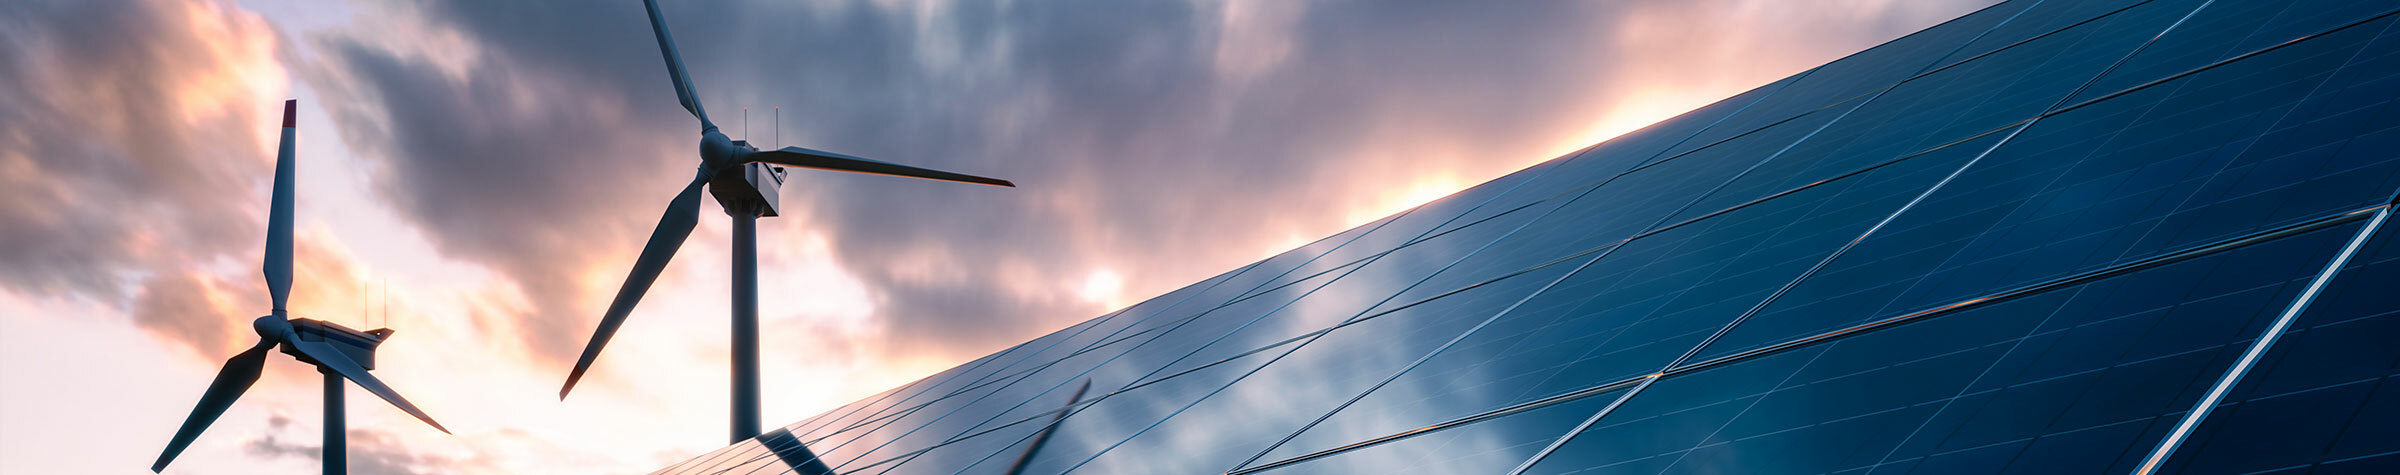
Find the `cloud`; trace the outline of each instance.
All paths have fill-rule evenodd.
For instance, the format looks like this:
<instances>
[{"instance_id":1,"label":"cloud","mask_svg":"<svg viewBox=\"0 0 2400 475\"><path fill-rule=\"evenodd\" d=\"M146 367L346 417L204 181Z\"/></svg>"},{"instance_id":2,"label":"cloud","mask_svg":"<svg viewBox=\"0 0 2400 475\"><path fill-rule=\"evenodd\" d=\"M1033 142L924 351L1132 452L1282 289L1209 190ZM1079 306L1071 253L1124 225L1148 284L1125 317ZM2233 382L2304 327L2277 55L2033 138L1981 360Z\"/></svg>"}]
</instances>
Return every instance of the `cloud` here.
<instances>
[{"instance_id":1,"label":"cloud","mask_svg":"<svg viewBox=\"0 0 2400 475\"><path fill-rule=\"evenodd\" d=\"M600 302L587 298L584 273L597 271L596 262L633 254L667 199L689 175L659 175L660 167L638 167L668 153L661 136L640 131L662 129L630 119L616 99L565 74L551 75L513 69L501 63L469 63L475 74L459 78L445 73L432 59L406 56L347 39L328 40L334 78L317 81L329 97L342 137L362 154L376 159L376 194L420 227L444 254L488 265L506 275L530 305L526 315L502 319L505 329L525 338L534 354L555 361L578 351ZM649 196L632 191L662 189Z\"/></svg>"},{"instance_id":2,"label":"cloud","mask_svg":"<svg viewBox=\"0 0 2400 475\"><path fill-rule=\"evenodd\" d=\"M472 468L451 457L416 452L407 447L395 436L385 431L350 427L345 433L345 452L348 471L364 475L413 475L443 473L455 473ZM269 420L269 433L243 445L244 453L261 458L297 458L322 461L324 447L320 435L294 437L293 441L284 438L296 426L291 419L282 415L272 415ZM317 439L316 443L306 442L312 438Z\"/></svg>"},{"instance_id":3,"label":"cloud","mask_svg":"<svg viewBox=\"0 0 2400 475\"><path fill-rule=\"evenodd\" d=\"M247 318L230 314L264 312L263 291L229 298L226 281L203 268L227 261L256 262L262 245L265 186L270 177L285 77L277 34L258 16L209 2L164 0L18 2L0 22L0 85L0 139L0 223L0 286L23 295L88 298L130 311L137 326L206 354L222 355L247 342ZM254 303L252 312L229 312L229 303Z\"/></svg>"},{"instance_id":4,"label":"cloud","mask_svg":"<svg viewBox=\"0 0 2400 475\"><path fill-rule=\"evenodd\" d=\"M219 282L212 276L203 273L175 272L160 275L149 280L135 297L131 313L137 324L152 332L189 345L200 355L228 355L239 350L241 336L250 336L249 332L238 332L229 322L242 322L228 300L227 293L217 288Z\"/></svg>"},{"instance_id":5,"label":"cloud","mask_svg":"<svg viewBox=\"0 0 2400 475\"><path fill-rule=\"evenodd\" d=\"M185 344L204 360L218 360L248 347L258 340L249 323L270 310L267 287L262 278L249 272L227 275L198 270L165 269L143 282L128 311L133 321L147 331L166 340ZM359 285L363 277L358 260L336 242L329 231L320 228L302 230L295 240L294 287L287 305L291 317L319 319L364 329L373 329L359 307L367 299ZM245 272L253 267L241 266Z\"/></svg>"},{"instance_id":6,"label":"cloud","mask_svg":"<svg viewBox=\"0 0 2400 475\"><path fill-rule=\"evenodd\" d=\"M286 442L279 438L277 433L290 428L293 424L290 418L279 414L270 416L268 421L269 431L267 435L244 444L244 451L253 455L270 458L287 457L296 457L322 461L323 448L322 444L307 444L303 442Z\"/></svg>"},{"instance_id":7,"label":"cloud","mask_svg":"<svg viewBox=\"0 0 2400 475\"><path fill-rule=\"evenodd\" d=\"M166 0L16 2L0 23L0 84L11 85L0 89L0 221L10 224L0 231L0 285L33 295L79 294L120 302L150 270L179 267L255 250L265 193L249 194L267 178L284 80L275 34L259 17L210 3Z\"/></svg>"}]
</instances>

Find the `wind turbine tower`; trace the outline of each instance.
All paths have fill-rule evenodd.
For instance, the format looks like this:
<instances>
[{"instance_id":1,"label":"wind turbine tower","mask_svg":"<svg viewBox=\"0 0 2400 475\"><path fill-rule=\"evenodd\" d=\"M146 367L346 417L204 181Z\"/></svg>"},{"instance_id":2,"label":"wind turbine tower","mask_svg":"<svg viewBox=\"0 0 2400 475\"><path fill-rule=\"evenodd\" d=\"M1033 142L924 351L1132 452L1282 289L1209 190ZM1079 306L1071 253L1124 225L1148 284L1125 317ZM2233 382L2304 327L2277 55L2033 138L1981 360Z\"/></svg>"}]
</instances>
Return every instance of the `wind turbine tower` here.
<instances>
[{"instance_id":1,"label":"wind turbine tower","mask_svg":"<svg viewBox=\"0 0 2400 475\"><path fill-rule=\"evenodd\" d=\"M732 220L732 369L731 441L738 442L760 436L756 249L756 219L778 215L778 190L785 178L784 166L1015 187L1006 180L934 170L797 147L763 151L745 141L730 140L705 113L655 0L644 0L649 20L680 103L700 123L699 166L695 176L671 202L559 393L562 400L575 386L696 225L701 187L705 185Z\"/></svg>"}]
</instances>

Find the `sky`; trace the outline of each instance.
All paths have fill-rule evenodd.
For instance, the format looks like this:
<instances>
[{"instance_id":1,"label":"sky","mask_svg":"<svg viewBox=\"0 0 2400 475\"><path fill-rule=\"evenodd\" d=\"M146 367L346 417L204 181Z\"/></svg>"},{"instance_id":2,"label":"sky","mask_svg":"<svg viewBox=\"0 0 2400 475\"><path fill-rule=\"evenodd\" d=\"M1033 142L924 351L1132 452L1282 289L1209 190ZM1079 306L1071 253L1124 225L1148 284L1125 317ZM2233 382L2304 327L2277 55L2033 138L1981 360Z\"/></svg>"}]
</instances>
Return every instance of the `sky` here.
<instances>
[{"instance_id":1,"label":"sky","mask_svg":"<svg viewBox=\"0 0 2400 475\"><path fill-rule=\"evenodd\" d=\"M696 126L678 106L639 2L416 0L0 0L0 473L133 473L148 467L225 359L256 341L248 322L269 308L258 269L282 100L299 99L296 316L398 331L378 352L378 376L454 431L441 434L355 388L348 393L350 463L355 473L645 473L725 443L729 222L707 203L699 227L572 396L561 402L556 392L659 215L695 167ZM767 146L796 145L1016 181L1014 189L798 170L782 189L782 216L759 221L765 425L782 425L1981 8L1992 0L1631 0L1464 2L1424 0L662 0L700 99L730 136ZM311 473L317 464L320 399L313 369L276 354L258 384L169 468L171 473Z\"/></svg>"}]
</instances>

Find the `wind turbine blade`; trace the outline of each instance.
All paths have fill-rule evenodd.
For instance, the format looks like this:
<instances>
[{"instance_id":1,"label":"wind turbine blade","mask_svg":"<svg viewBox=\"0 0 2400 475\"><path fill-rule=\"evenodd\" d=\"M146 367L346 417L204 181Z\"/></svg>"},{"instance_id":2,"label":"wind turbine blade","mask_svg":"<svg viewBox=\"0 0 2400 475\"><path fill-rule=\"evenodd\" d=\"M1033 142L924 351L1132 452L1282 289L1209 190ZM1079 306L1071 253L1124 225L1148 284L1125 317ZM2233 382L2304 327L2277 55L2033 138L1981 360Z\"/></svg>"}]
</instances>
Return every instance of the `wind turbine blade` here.
<instances>
[{"instance_id":1,"label":"wind turbine blade","mask_svg":"<svg viewBox=\"0 0 2400 475\"><path fill-rule=\"evenodd\" d=\"M283 340L322 366L329 369L422 421L447 434L448 430L422 411L347 357L338 349L325 342L299 339L296 333L287 333Z\"/></svg>"},{"instance_id":2,"label":"wind turbine blade","mask_svg":"<svg viewBox=\"0 0 2400 475\"><path fill-rule=\"evenodd\" d=\"M1060 424L1089 388L1092 381L1086 379L1076 392L1071 396L1070 400L1065 406L1058 410L1056 415L1049 425L1044 427L1021 454L1004 473L1008 475L1022 475L1033 459L1046 444Z\"/></svg>"},{"instance_id":3,"label":"wind turbine blade","mask_svg":"<svg viewBox=\"0 0 2400 475\"><path fill-rule=\"evenodd\" d=\"M655 0L644 0L649 19L681 104L696 118L702 122L704 130L716 128L705 113L676 47L673 42L664 18Z\"/></svg>"},{"instance_id":4,"label":"wind turbine blade","mask_svg":"<svg viewBox=\"0 0 2400 475\"><path fill-rule=\"evenodd\" d=\"M293 226L295 183L295 166L294 149L296 100L286 100L281 135L271 198L267 240L262 271L270 291L275 315L284 315L293 277Z\"/></svg>"},{"instance_id":5,"label":"wind turbine blade","mask_svg":"<svg viewBox=\"0 0 2400 475\"><path fill-rule=\"evenodd\" d=\"M701 189L710 176L703 172L674 198L642 252L560 392L560 398L564 399L591 366L602 349L663 270L696 225L700 205Z\"/></svg>"},{"instance_id":6,"label":"wind turbine blade","mask_svg":"<svg viewBox=\"0 0 2400 475\"><path fill-rule=\"evenodd\" d=\"M229 359L204 394L192 412L151 467L154 472L158 472L168 465L235 402L259 378L265 358L274 345L274 340L263 339L259 344Z\"/></svg>"},{"instance_id":7,"label":"wind turbine blade","mask_svg":"<svg viewBox=\"0 0 2400 475\"><path fill-rule=\"evenodd\" d=\"M770 163L795 167L878 175L908 177L1009 187L1015 187L1012 181L929 169L798 147L786 147L778 150L754 152L745 157L747 161Z\"/></svg>"}]
</instances>

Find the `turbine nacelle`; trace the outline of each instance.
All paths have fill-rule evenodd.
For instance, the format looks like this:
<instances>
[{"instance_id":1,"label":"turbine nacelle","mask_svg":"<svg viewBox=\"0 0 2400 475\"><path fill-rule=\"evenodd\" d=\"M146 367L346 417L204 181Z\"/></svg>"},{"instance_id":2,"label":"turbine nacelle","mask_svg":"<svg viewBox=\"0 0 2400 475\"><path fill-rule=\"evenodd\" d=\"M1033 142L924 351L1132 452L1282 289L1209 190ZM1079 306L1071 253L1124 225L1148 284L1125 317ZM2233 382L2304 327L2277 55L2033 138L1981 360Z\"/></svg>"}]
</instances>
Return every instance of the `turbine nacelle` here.
<instances>
[{"instance_id":1,"label":"turbine nacelle","mask_svg":"<svg viewBox=\"0 0 2400 475\"><path fill-rule=\"evenodd\" d=\"M771 217L779 215L779 187L783 183L786 172L783 167L754 162L753 155L760 153L758 149L745 141L733 140L714 130L703 132L700 148L703 161L702 170L709 184L709 191L728 213L749 213L756 216Z\"/></svg>"},{"instance_id":2,"label":"turbine nacelle","mask_svg":"<svg viewBox=\"0 0 2400 475\"><path fill-rule=\"evenodd\" d=\"M327 343L344 358L367 370L375 369L374 350L395 331L387 328L362 331L349 328L332 322L302 318L292 320L289 325L295 333L295 339L299 341ZM293 345L287 344L282 347L283 352L303 362L314 364L323 364Z\"/></svg>"}]
</instances>

